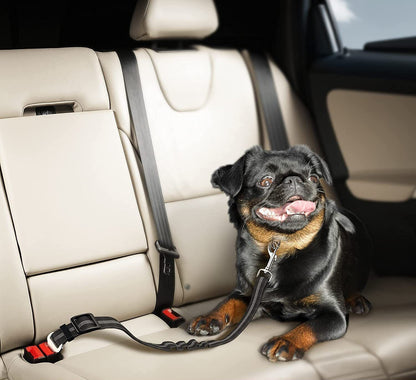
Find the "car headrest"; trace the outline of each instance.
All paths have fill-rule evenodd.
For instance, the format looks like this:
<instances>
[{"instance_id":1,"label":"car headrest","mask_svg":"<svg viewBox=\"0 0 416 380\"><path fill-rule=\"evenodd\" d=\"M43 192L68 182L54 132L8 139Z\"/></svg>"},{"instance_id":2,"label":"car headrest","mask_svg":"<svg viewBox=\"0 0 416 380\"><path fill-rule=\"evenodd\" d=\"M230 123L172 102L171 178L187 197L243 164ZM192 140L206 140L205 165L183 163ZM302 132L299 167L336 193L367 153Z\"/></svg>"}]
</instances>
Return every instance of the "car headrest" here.
<instances>
[{"instance_id":1,"label":"car headrest","mask_svg":"<svg viewBox=\"0 0 416 380\"><path fill-rule=\"evenodd\" d=\"M64 112L101 110L109 109L108 93L99 61L95 52L87 48L70 47L55 49L28 49L0 50L0 81L1 85L0 98L0 118L29 116L37 114L37 109L47 110L52 107L57 113Z\"/></svg>"},{"instance_id":2,"label":"car headrest","mask_svg":"<svg viewBox=\"0 0 416 380\"><path fill-rule=\"evenodd\" d=\"M130 37L136 40L171 39L201 39L213 33L218 28L218 19L216 9L213 0L138 0L130 25Z\"/></svg>"}]
</instances>

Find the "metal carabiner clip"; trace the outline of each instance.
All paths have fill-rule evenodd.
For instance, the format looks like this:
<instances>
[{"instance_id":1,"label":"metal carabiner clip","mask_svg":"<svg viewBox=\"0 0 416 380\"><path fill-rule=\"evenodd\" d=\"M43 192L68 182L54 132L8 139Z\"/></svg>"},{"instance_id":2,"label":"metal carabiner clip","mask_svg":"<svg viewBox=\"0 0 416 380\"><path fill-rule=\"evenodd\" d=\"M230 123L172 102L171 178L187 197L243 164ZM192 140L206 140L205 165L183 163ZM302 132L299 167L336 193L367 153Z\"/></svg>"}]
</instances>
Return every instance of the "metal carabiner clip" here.
<instances>
[{"instance_id":1,"label":"metal carabiner clip","mask_svg":"<svg viewBox=\"0 0 416 380\"><path fill-rule=\"evenodd\" d=\"M272 240L268 245L268 249L269 259L267 264L264 268L260 269L257 273L257 277L258 277L260 272L266 273L270 276L268 281L270 282L272 278L272 274L270 270L271 267L274 261L276 261L277 257L276 253L280 246L280 242L276 241L277 240Z\"/></svg>"}]
</instances>

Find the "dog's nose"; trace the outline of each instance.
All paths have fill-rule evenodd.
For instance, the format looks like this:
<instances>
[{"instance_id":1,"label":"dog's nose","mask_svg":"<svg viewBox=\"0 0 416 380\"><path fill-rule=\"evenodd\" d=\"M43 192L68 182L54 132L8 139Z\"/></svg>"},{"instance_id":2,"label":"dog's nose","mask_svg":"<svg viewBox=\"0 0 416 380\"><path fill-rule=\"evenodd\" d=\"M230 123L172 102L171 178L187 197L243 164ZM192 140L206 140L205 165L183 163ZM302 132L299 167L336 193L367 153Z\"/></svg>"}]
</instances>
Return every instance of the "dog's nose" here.
<instances>
[{"instance_id":1,"label":"dog's nose","mask_svg":"<svg viewBox=\"0 0 416 380\"><path fill-rule=\"evenodd\" d=\"M298 176L289 176L285 178L283 182L285 184L292 185L301 184L303 182L301 178Z\"/></svg>"}]
</instances>

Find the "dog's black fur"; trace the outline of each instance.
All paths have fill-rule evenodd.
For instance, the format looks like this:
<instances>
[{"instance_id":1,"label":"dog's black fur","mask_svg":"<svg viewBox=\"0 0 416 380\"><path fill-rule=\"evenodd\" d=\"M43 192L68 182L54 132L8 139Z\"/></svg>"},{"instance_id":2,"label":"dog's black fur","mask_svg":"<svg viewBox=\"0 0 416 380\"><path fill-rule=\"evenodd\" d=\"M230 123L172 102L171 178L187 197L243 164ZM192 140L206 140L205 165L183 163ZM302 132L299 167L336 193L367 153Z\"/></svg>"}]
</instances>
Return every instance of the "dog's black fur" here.
<instances>
[{"instance_id":1,"label":"dog's black fur","mask_svg":"<svg viewBox=\"0 0 416 380\"><path fill-rule=\"evenodd\" d=\"M316 342L336 339L344 335L347 328L349 312L364 314L370 310L371 305L360 293L367 280L369 269L367 258L371 245L362 225L355 216L344 210L339 210L334 202L326 197L322 182L331 183L331 177L326 163L306 146L298 145L284 151L265 151L259 147L254 147L246 152L235 164L221 167L212 175L212 184L228 194L230 219L238 231L237 244L237 285L234 291L208 315L201 316L192 321L188 328L189 333L199 335L213 335L240 321L244 313L256 279L257 271L267 263L269 256L267 251L270 241L277 241L281 244L277 254L277 261L272 268L273 276L261 303L258 315L265 315L278 320L299 320L304 322L283 336L273 337L260 350L270 361L298 359ZM296 200L301 200L297 204L308 205L312 207L303 214L288 215L283 207ZM285 213L282 222L276 216L268 217L270 211L276 213Z\"/></svg>"}]
</instances>

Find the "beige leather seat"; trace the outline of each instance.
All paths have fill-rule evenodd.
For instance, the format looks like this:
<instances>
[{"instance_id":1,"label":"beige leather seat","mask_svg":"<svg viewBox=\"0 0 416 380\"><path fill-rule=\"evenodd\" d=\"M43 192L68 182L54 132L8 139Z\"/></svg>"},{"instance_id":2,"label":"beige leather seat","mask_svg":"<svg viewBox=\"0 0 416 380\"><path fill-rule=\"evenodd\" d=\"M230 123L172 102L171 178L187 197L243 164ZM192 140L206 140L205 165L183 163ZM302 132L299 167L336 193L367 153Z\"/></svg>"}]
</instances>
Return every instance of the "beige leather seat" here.
<instances>
[{"instance_id":1,"label":"beige leather seat","mask_svg":"<svg viewBox=\"0 0 416 380\"><path fill-rule=\"evenodd\" d=\"M212 350L187 353L167 353L151 351L138 346L121 333L108 331L94 332L66 345L62 362L31 365L21 358L21 347L40 340L73 315L86 312L117 317L134 333L153 342L190 339L182 328L172 329L152 314L158 273L158 255L154 247L155 232L131 141L132 135L120 64L114 52L98 53L82 48L0 51L0 77L4 95L0 104L0 162L3 182L0 188L0 319L0 379L69 379L238 379L410 379L416 377L416 279L372 279L366 294L375 307L368 317L351 317L349 331L343 339L317 345L308 352L303 361L271 364L258 353L259 346L272 336L287 331L292 324L257 319L236 341ZM213 49L198 45L192 50L159 51L141 48L136 51L155 152L174 241L181 255L177 265L175 301L179 311L188 318L210 309L234 285L234 230L228 221L226 198L210 186L210 175L218 166L233 162L245 149L260 143L267 146L248 70L241 53L235 50ZM131 33L133 38L202 38L215 30L218 21L212 0L154 0L148 3L139 2L132 20ZM280 100L290 144L305 143L319 150L309 115L278 68L271 62L273 76ZM36 115L46 106L53 106L57 115Z\"/></svg>"}]
</instances>

